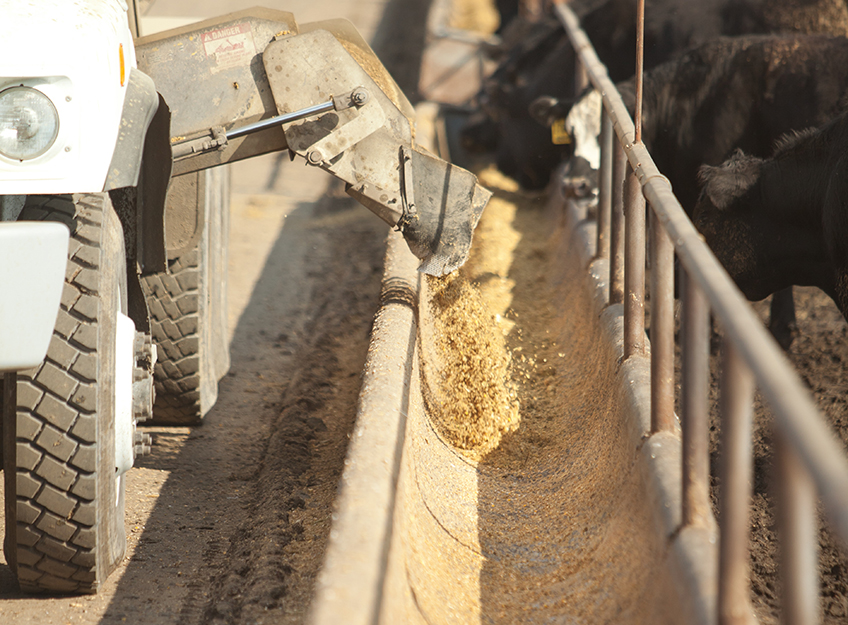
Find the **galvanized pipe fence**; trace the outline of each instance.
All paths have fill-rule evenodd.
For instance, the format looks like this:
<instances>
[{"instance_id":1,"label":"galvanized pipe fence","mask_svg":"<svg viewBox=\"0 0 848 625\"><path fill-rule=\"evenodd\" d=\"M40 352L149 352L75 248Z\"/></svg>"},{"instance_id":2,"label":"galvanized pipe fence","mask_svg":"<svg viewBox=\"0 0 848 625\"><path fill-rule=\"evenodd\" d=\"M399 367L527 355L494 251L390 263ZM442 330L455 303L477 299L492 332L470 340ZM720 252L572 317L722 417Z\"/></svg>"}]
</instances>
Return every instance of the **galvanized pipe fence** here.
<instances>
[{"instance_id":1,"label":"galvanized pipe fence","mask_svg":"<svg viewBox=\"0 0 848 625\"><path fill-rule=\"evenodd\" d=\"M597 215L597 257L609 260L609 304L624 304L624 357L646 356L651 358L651 433L674 430L674 257L676 252L682 272L681 335L682 524L702 527L710 517L708 433L709 423L709 323L711 311L724 330L720 395L721 441L721 472L718 620L723 624L747 622L751 613L748 561L749 515L752 493L752 409L755 389L759 389L775 415L777 470L776 476L782 580L782 622L788 625L817 623L820 619L818 572L816 501L820 498L836 535L848 545L848 457L783 352L699 235L645 147L621 97L570 7L560 1L553 7L578 55L577 87L586 79L603 97L600 186ZM646 204L650 207L650 351L645 332ZM638 32L640 43L645 6L640 1ZM637 107L641 99L641 80L637 81ZM637 76L642 76L640 51Z\"/></svg>"}]
</instances>

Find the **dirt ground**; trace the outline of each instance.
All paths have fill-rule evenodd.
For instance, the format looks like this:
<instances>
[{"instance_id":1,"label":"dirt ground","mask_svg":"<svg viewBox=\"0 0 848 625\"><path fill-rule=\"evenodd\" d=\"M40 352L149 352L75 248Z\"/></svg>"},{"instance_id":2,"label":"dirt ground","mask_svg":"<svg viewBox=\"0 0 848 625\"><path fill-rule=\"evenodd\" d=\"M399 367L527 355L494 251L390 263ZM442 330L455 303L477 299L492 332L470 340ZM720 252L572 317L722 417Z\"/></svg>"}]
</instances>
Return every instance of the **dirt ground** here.
<instances>
[{"instance_id":1,"label":"dirt ground","mask_svg":"<svg viewBox=\"0 0 848 625\"><path fill-rule=\"evenodd\" d=\"M798 334L789 351L789 358L812 393L819 408L842 443L848 450L848 325L830 298L817 289L795 287L798 324ZM758 618L764 625L779 622L780 592L778 550L771 476L774 472L772 414L761 398L756 396L754 412L754 472L751 514L751 572L753 605ZM819 568L820 573L822 624L848 623L848 573L846 569L848 549L837 541L830 531L820 509ZM714 409L711 424L711 451L714 500L720 487L718 475L720 421ZM713 357L711 394L714 402L718 397L719 355ZM769 317L766 302L754 305L765 321Z\"/></svg>"},{"instance_id":2,"label":"dirt ground","mask_svg":"<svg viewBox=\"0 0 848 625\"><path fill-rule=\"evenodd\" d=\"M221 382L218 403L198 428L149 427L154 439L153 454L140 460L128 475L126 524L129 538L127 557L98 595L50 599L21 597L8 569L0 559L0 623L303 623L329 529L331 509L353 420L371 323L378 301L386 227L331 183L323 200L284 216L267 198L234 195L233 220L243 224L233 228L231 282L236 302L248 283L243 313L234 322L231 371ZM265 228L273 234L281 217L286 225L264 259L255 254ZM301 170L289 167L282 176L302 176ZM306 179L326 187L326 179L312 177Z\"/></svg>"}]
</instances>

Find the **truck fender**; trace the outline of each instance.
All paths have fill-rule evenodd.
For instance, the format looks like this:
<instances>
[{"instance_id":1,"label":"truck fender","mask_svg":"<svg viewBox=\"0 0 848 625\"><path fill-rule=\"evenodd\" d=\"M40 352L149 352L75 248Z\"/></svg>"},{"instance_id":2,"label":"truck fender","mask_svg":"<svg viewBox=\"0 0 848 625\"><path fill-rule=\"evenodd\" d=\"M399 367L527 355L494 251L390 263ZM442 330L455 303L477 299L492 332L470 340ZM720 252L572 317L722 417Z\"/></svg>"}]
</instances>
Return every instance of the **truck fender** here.
<instances>
[{"instance_id":1,"label":"truck fender","mask_svg":"<svg viewBox=\"0 0 848 625\"><path fill-rule=\"evenodd\" d=\"M152 79L142 72L134 69L129 77L134 90L128 91L123 110L122 128L110 168L110 177L105 185L123 227L127 261L128 313L139 331L149 331L150 319L139 275L167 271L167 255L165 239L165 205L172 172L172 159L170 143L171 112L163 98L155 89Z\"/></svg>"},{"instance_id":2,"label":"truck fender","mask_svg":"<svg viewBox=\"0 0 848 625\"><path fill-rule=\"evenodd\" d=\"M158 109L159 97L152 79L141 71L133 68L130 73L123 105L120 129L104 186L104 192L119 188L137 186L142 160L142 149L149 126Z\"/></svg>"},{"instance_id":3,"label":"truck fender","mask_svg":"<svg viewBox=\"0 0 848 625\"><path fill-rule=\"evenodd\" d=\"M141 167L140 183L138 189L140 201L138 202L140 235L137 248L140 269L142 274L166 271L167 267L166 234L165 226L166 202L173 169L173 163L170 139L171 119L170 109L161 94L157 94L158 102L157 112L151 122L145 138Z\"/></svg>"},{"instance_id":4,"label":"truck fender","mask_svg":"<svg viewBox=\"0 0 848 625\"><path fill-rule=\"evenodd\" d=\"M123 225L128 259L137 262L138 269L144 274L167 271L167 256L165 240L165 204L172 171L172 159L170 143L170 110L163 98L154 90L153 95L156 99L155 114L144 123L146 133L133 139L137 142L133 150L138 160L133 180L126 178L120 180L123 186L107 188ZM143 77L152 84L151 79L138 71ZM116 173L119 168L110 168ZM120 179L116 174L115 181ZM143 150L138 149L143 144Z\"/></svg>"}]
</instances>

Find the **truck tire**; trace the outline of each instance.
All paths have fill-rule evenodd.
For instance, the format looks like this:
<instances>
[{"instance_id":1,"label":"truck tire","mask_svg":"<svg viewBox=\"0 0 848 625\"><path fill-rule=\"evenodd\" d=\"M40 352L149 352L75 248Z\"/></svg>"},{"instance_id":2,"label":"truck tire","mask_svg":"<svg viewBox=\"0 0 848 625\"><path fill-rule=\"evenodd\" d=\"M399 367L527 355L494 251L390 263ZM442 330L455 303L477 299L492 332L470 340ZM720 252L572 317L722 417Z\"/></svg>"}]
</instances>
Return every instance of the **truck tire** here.
<instances>
[{"instance_id":1,"label":"truck tire","mask_svg":"<svg viewBox=\"0 0 848 625\"><path fill-rule=\"evenodd\" d=\"M4 415L6 435L15 437L4 458L6 509L5 553L23 591L29 592L70 593L94 593L124 556L126 542L124 524L124 481L116 472L115 427L116 388L115 379L117 313L126 307L126 263L122 227L106 193L76 196L30 196L19 219L61 221L71 229L65 285L61 305L46 358L37 368L18 373L16 384L8 384L16 377L8 374Z\"/></svg>"},{"instance_id":2,"label":"truck tire","mask_svg":"<svg viewBox=\"0 0 848 625\"><path fill-rule=\"evenodd\" d=\"M154 376L156 393L152 422L157 424L184 425L198 424L216 402L218 394L218 380L226 374L230 365L227 326L227 274L229 231L229 172L225 167L200 172L206 183L199 186L204 214L201 234L193 245L169 263L169 271L142 277L142 284L151 317L151 332L158 349L158 358Z\"/></svg>"}]
</instances>

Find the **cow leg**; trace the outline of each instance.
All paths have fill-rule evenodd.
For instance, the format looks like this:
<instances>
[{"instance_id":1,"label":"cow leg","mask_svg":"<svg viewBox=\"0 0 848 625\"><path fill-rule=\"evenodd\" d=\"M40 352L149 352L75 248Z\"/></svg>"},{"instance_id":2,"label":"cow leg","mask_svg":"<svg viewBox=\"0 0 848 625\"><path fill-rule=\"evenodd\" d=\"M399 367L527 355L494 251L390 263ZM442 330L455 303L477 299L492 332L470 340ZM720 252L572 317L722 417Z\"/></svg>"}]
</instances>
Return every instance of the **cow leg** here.
<instances>
[{"instance_id":1,"label":"cow leg","mask_svg":"<svg viewBox=\"0 0 848 625\"><path fill-rule=\"evenodd\" d=\"M798 331L797 326L792 286L773 293L771 303L769 329L781 347L786 351L788 351Z\"/></svg>"}]
</instances>

